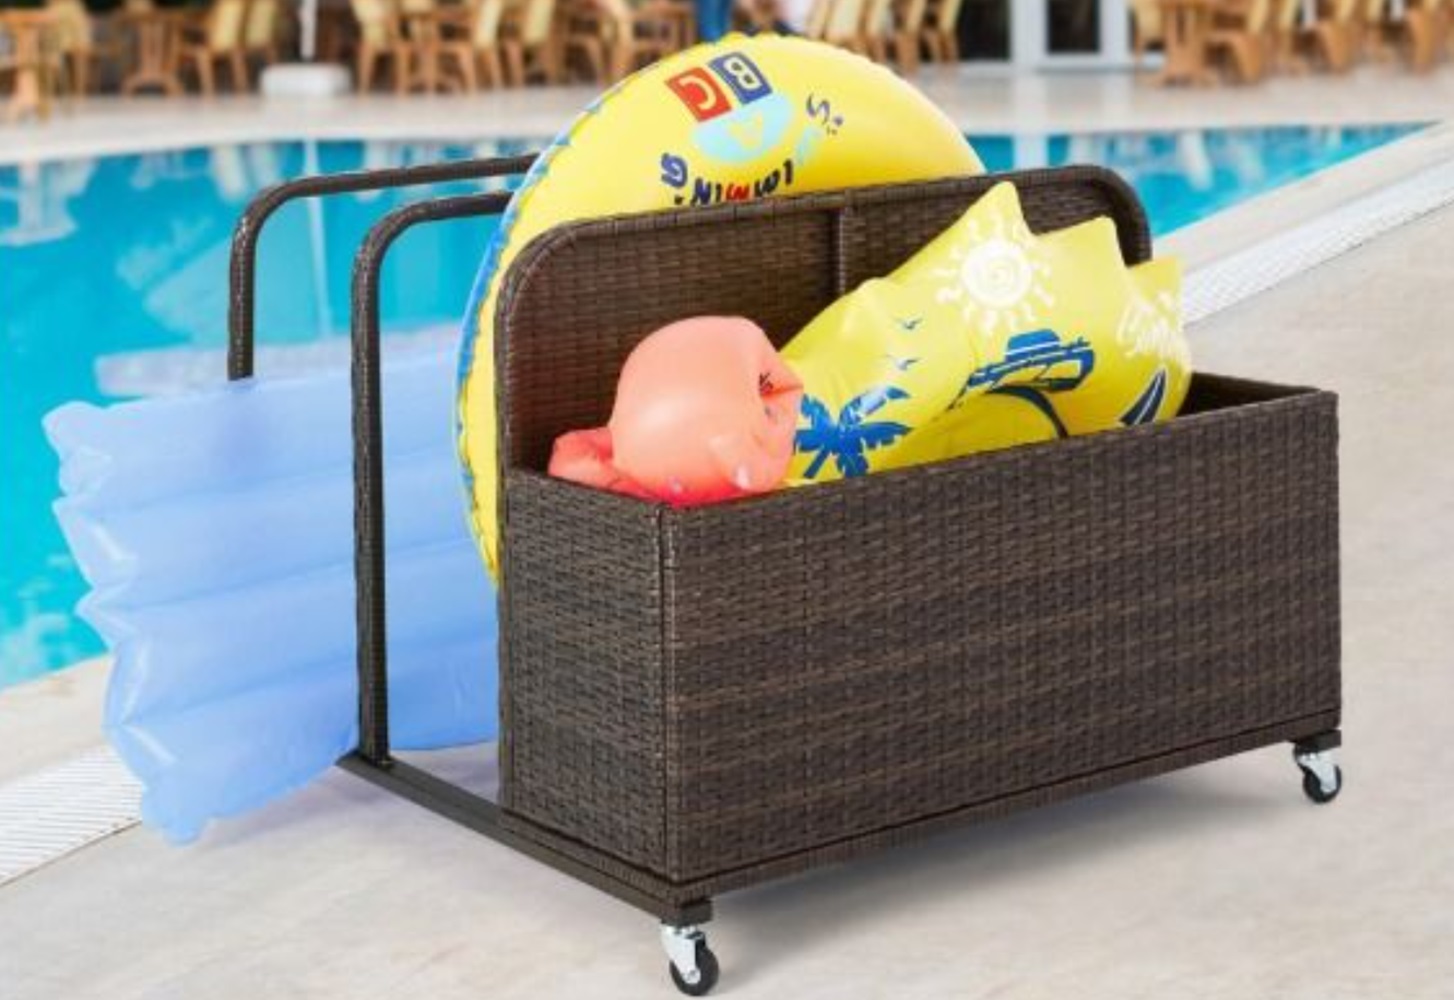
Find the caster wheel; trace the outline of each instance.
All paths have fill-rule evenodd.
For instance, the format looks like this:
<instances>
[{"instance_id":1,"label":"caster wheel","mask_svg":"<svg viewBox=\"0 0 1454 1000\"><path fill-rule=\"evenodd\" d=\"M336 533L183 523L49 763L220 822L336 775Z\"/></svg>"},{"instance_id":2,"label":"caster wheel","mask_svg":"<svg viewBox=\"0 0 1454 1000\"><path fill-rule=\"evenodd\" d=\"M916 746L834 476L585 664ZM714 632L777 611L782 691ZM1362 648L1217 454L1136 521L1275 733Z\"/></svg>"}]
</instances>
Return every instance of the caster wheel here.
<instances>
[{"instance_id":1,"label":"caster wheel","mask_svg":"<svg viewBox=\"0 0 1454 1000\"><path fill-rule=\"evenodd\" d=\"M698 977L695 982L689 983L684 979L674 963L669 962L669 970L673 983L682 994L694 997L706 996L715 986L719 977L719 966L715 955L703 941L696 942L695 961Z\"/></svg>"},{"instance_id":2,"label":"caster wheel","mask_svg":"<svg viewBox=\"0 0 1454 1000\"><path fill-rule=\"evenodd\" d=\"M1341 768L1334 767L1334 781L1331 790L1325 790L1322 781L1312 770L1303 770L1303 790L1308 799L1316 804L1325 804L1333 801L1341 791L1343 780Z\"/></svg>"}]
</instances>

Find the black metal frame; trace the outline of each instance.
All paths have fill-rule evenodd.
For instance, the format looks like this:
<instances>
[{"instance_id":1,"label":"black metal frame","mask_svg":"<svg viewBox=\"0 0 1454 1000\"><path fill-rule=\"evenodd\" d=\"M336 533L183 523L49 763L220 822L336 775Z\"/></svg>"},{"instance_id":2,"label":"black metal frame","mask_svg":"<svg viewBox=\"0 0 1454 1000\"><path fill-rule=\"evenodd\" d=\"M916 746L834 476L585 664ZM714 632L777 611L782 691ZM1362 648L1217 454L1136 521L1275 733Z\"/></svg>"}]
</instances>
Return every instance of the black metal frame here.
<instances>
[{"instance_id":1,"label":"black metal frame","mask_svg":"<svg viewBox=\"0 0 1454 1000\"><path fill-rule=\"evenodd\" d=\"M509 829L499 804L393 757L389 743L379 296L381 272L389 249L405 231L422 224L501 214L511 199L507 191L419 201L387 214L370 229L356 255L351 288L351 336L356 612L360 742L357 750L338 761L341 768L676 926L703 924L713 915L710 899L676 905ZM245 210L234 231L231 259L228 380L250 378L254 371L254 305L256 250L264 224L280 206L298 199L525 173L534 159L532 155L300 178L265 190Z\"/></svg>"}]
</instances>

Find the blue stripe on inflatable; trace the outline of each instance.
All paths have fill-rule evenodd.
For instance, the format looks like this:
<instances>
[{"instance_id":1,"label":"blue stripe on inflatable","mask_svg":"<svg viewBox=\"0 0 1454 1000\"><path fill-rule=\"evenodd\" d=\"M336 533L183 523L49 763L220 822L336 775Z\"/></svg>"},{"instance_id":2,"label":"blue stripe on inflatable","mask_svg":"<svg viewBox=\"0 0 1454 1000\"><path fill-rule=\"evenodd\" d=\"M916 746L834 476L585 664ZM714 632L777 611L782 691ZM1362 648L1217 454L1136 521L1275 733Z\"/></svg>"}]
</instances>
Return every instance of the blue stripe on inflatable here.
<instances>
[{"instance_id":1,"label":"blue stripe on inflatable","mask_svg":"<svg viewBox=\"0 0 1454 1000\"><path fill-rule=\"evenodd\" d=\"M1008 386L990 390L990 394L1015 398L1027 403L1035 408L1051 423L1057 438L1067 438L1069 433L1051 403L1042 392L1025 386Z\"/></svg>"},{"instance_id":2,"label":"blue stripe on inflatable","mask_svg":"<svg viewBox=\"0 0 1454 1000\"><path fill-rule=\"evenodd\" d=\"M1158 368L1141 394L1137 399L1120 418L1122 424L1129 427L1149 423L1154 421L1164 399L1168 376L1165 368Z\"/></svg>"}]
</instances>

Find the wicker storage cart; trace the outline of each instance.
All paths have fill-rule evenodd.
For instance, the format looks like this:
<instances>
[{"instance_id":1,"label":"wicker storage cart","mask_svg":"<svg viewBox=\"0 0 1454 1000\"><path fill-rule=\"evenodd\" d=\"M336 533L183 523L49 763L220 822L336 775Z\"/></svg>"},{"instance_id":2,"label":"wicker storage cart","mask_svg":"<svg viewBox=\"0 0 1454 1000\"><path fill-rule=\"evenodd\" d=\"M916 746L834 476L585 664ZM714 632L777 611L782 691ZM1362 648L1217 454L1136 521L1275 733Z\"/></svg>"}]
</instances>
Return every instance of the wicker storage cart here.
<instances>
[{"instance_id":1,"label":"wicker storage cart","mask_svg":"<svg viewBox=\"0 0 1454 1000\"><path fill-rule=\"evenodd\" d=\"M672 979L691 996L710 991L719 971L701 930L714 895L892 846L938 831L1271 744L1291 741L1308 796L1322 803L1338 793L1340 686L1336 399L1328 393L1198 374L1179 419L696 509L671 509L554 480L542 472L557 434L606 422L623 358L651 329L692 314L746 314L780 344L843 292L897 267L1002 176L870 189L567 225L531 243L507 274L497 320L502 520L500 797L492 803L393 759L388 751L378 390L377 271L394 236L418 222L501 211L504 194L428 201L385 219L362 250L355 283L355 406L358 494L361 747L344 766L660 916ZM1036 231L1111 215L1128 264L1150 256L1147 222L1132 192L1112 174L1088 167L1012 174ZM251 372L250 263L258 225L275 203L241 227L232 375ZM449 167L321 180L272 198L440 179ZM520 162L489 161L449 176L511 172Z\"/></svg>"}]
</instances>

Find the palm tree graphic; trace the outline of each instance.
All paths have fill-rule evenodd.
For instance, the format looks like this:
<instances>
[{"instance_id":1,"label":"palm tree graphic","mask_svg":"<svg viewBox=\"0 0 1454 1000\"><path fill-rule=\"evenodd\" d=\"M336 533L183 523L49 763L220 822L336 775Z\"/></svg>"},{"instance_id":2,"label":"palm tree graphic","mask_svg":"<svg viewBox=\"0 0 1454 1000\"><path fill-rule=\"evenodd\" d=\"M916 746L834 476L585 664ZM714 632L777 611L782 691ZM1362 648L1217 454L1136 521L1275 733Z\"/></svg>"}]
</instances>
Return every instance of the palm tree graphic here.
<instances>
[{"instance_id":1,"label":"palm tree graphic","mask_svg":"<svg viewBox=\"0 0 1454 1000\"><path fill-rule=\"evenodd\" d=\"M909 426L893 421L866 422L873 415L891 402L910 398L910 394L902 389L888 385L874 387L855 397L844 406L835 420L828 406L816 397L804 395L800 411L810 425L798 430L795 437L795 450L800 453L815 453L805 473L806 478L814 480L828 458L832 457L840 474L845 477L865 475L870 465L864 452L892 444L910 432Z\"/></svg>"}]
</instances>

